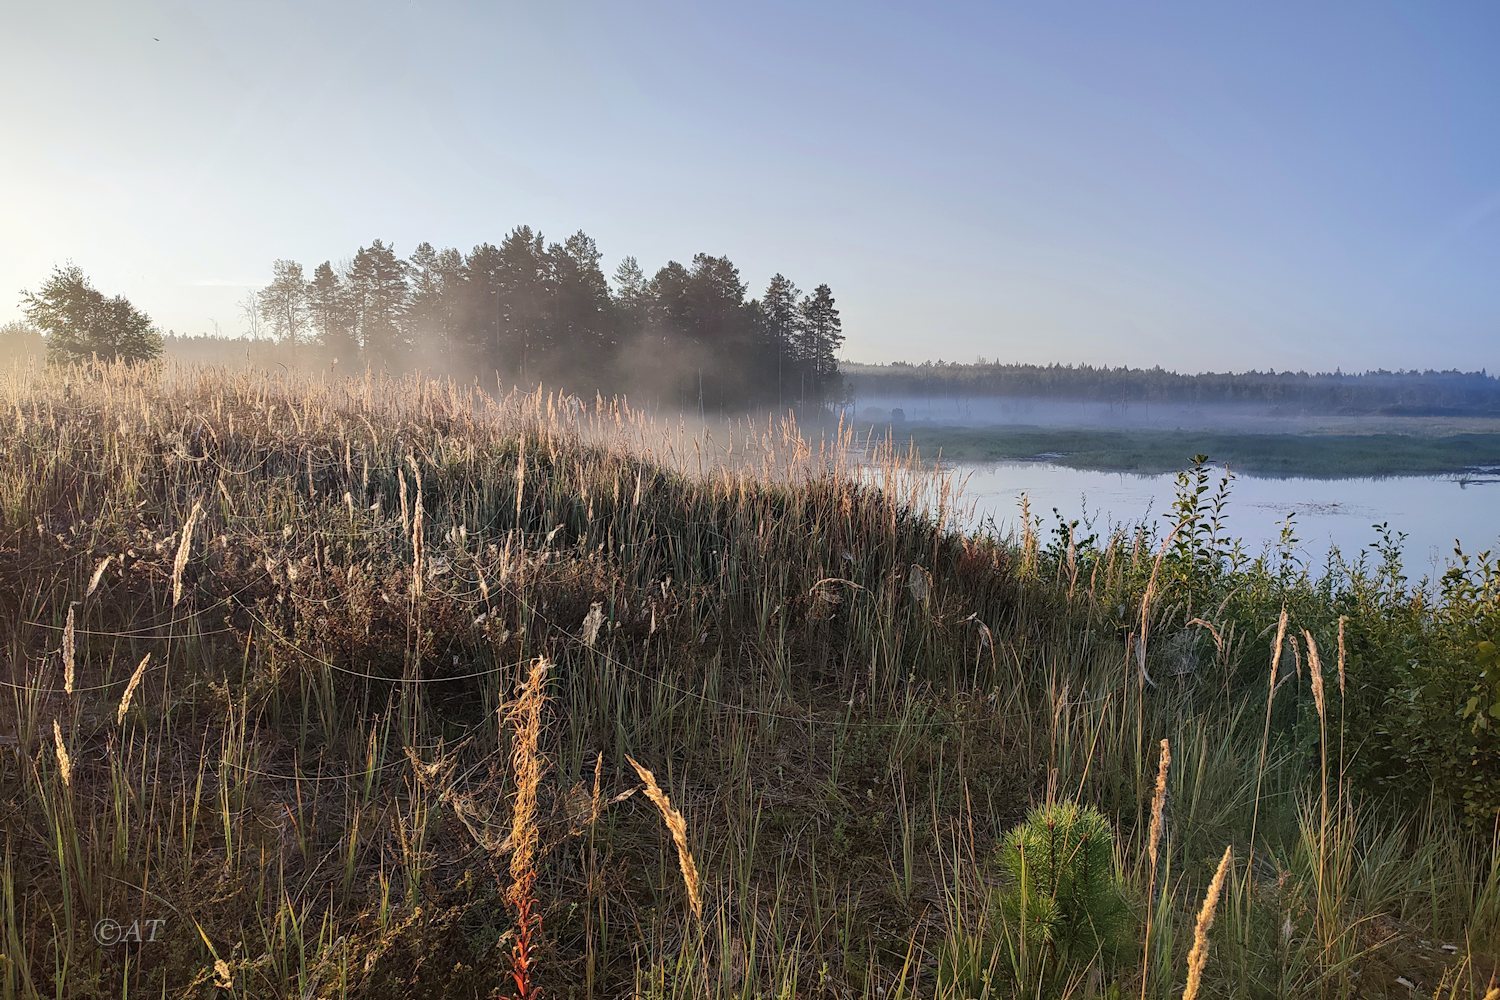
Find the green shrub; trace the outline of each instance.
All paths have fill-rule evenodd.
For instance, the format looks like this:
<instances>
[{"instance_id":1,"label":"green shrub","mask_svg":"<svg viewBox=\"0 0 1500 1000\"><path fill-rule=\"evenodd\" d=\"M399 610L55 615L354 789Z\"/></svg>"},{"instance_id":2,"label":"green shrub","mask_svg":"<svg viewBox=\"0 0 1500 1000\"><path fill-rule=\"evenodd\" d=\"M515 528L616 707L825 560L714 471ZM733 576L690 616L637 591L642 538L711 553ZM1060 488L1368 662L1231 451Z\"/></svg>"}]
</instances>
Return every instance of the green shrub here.
<instances>
[{"instance_id":1,"label":"green shrub","mask_svg":"<svg viewBox=\"0 0 1500 1000\"><path fill-rule=\"evenodd\" d=\"M1363 784L1405 805L1416 806L1431 792L1459 807L1474 830L1491 831L1500 812L1500 637L1500 566L1486 553L1475 557L1459 552L1439 582L1436 602L1412 596L1384 601L1377 613L1357 613L1350 622L1351 667L1359 697L1352 699L1350 729L1362 736L1354 773Z\"/></svg>"},{"instance_id":2,"label":"green shrub","mask_svg":"<svg viewBox=\"0 0 1500 1000\"><path fill-rule=\"evenodd\" d=\"M1022 936L1028 947L1043 946L1055 952L1061 966L1113 955L1129 917L1115 860L1113 831L1108 820L1097 809L1068 801L1033 808L1027 819L1004 837L997 859L1008 883L1000 899L1006 922Z\"/></svg>"},{"instance_id":3,"label":"green shrub","mask_svg":"<svg viewBox=\"0 0 1500 1000\"><path fill-rule=\"evenodd\" d=\"M1456 551L1439 578L1411 579L1402 552L1406 536L1385 524L1372 525L1373 542L1358 553L1332 552L1322 566L1309 566L1297 554L1296 524L1289 516L1279 543L1252 558L1228 529L1233 477L1225 471L1216 481L1204 455L1177 477L1174 503L1159 523L1120 527L1104 539L1059 516L1053 544L1038 549L1034 578L1085 582L1099 621L1129 643L1138 632L1148 591L1151 626L1150 654L1158 661L1172 655L1174 636L1189 644L1204 641L1194 630L1210 623L1227 647L1218 670L1147 670L1202 706L1224 695L1255 705L1267 701L1267 670L1276 623L1284 608L1291 625L1266 734L1273 758L1296 762L1314 754L1325 731L1354 787L1392 815L1403 815L1433 800L1463 816L1472 831L1493 831L1500 809L1500 565L1494 554ZM1310 632L1322 653L1329 696L1327 721L1319 720L1300 663L1302 629ZM1344 633L1344 663L1337 662L1341 629Z\"/></svg>"}]
</instances>

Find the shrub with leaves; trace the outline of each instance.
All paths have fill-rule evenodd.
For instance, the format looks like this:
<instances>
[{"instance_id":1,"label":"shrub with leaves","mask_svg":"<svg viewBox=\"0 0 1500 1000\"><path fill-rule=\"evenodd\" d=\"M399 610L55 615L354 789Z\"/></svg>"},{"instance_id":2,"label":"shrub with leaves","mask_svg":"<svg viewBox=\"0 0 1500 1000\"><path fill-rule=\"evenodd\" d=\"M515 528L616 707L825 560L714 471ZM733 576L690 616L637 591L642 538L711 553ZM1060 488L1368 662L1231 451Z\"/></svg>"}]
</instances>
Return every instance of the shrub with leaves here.
<instances>
[{"instance_id":1,"label":"shrub with leaves","mask_svg":"<svg viewBox=\"0 0 1500 1000\"><path fill-rule=\"evenodd\" d=\"M1433 799L1462 817L1473 832L1492 832L1500 812L1500 601L1500 555L1455 550L1440 575L1413 580L1406 565L1405 534L1386 524L1372 525L1374 541L1355 554L1332 550L1321 567L1302 560L1294 521L1289 515L1278 543L1252 558L1229 529L1233 478L1226 470L1216 482L1204 455L1177 477L1174 503L1160 522L1118 527L1102 539L1059 517L1056 543L1038 549L1031 576L1086 588L1101 622L1135 650L1144 675L1193 693L1203 706L1227 689L1273 703L1264 734L1268 746L1294 760L1314 755L1326 728L1341 755L1340 771L1362 792L1397 812L1421 809ZM1300 665L1301 643L1278 647L1279 693L1266 698L1274 621L1284 612L1326 650L1338 644L1345 654L1337 672L1337 694L1329 690L1327 721L1319 718ZM1196 669L1202 657L1181 655L1205 644L1205 631L1214 637L1221 672ZM1032 544L1039 525L1027 513L1022 546Z\"/></svg>"},{"instance_id":2,"label":"shrub with leaves","mask_svg":"<svg viewBox=\"0 0 1500 1000\"><path fill-rule=\"evenodd\" d=\"M1128 917L1115 860L1113 830L1108 820L1097 809L1071 802L1060 802L1033 808L1026 821L1012 830L1003 840L998 859L1008 883L1001 901L1006 920L1032 944L1048 946L1063 960L1089 961L1097 956L1109 957L1120 939Z\"/></svg>"}]
</instances>

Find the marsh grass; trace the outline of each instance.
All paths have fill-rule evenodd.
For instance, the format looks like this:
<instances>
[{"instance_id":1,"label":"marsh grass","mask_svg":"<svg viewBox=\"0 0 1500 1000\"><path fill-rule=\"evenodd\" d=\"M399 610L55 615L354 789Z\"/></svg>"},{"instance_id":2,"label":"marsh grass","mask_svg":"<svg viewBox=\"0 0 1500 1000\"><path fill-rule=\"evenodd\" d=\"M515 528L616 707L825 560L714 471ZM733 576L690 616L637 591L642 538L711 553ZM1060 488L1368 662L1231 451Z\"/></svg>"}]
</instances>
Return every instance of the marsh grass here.
<instances>
[{"instance_id":1,"label":"marsh grass","mask_svg":"<svg viewBox=\"0 0 1500 1000\"><path fill-rule=\"evenodd\" d=\"M459 996L844 997L1176 996L1190 976L1201 996L1386 996L1483 994L1494 967L1500 900L1494 836L1434 796L1416 813L1394 808L1353 781L1360 734L1345 731L1343 653L1337 694L1280 665L1286 636L1332 641L1310 590L1269 591L1248 606L1201 585L1214 571L1153 537L1043 548L1028 521L1019 539L963 530L960 486L837 428L812 439L790 421L705 427L657 423L604 399L575 416L543 392L497 399L448 382L370 377L342 380L168 367L30 370L0 384L0 650L0 831L0 996ZM1133 945L1113 957L1064 955L1013 925L988 859L1034 805L1062 800L1096 807L1110 822ZM1215 654L1183 674L1160 669L1163 641L1197 621L1217 630ZM99 921L163 920L154 939L96 940ZM1211 950L1196 932L1208 895L1217 902ZM644 783L655 810L610 808ZM1348 688L1360 685L1361 645L1349 641Z\"/></svg>"},{"instance_id":2,"label":"marsh grass","mask_svg":"<svg viewBox=\"0 0 1500 1000\"><path fill-rule=\"evenodd\" d=\"M1420 421L1418 430L1401 433L1268 432L1252 433L1166 429L1049 428L1030 426L961 427L913 425L889 432L903 440L910 440L930 455L940 453L949 461L1031 461L1045 455L1049 462L1077 469L1153 474L1176 473L1186 456L1205 452L1247 474L1270 477L1356 478L1399 475L1441 475L1500 465L1500 437L1494 420L1486 420L1482 430L1452 434L1442 421Z\"/></svg>"}]
</instances>

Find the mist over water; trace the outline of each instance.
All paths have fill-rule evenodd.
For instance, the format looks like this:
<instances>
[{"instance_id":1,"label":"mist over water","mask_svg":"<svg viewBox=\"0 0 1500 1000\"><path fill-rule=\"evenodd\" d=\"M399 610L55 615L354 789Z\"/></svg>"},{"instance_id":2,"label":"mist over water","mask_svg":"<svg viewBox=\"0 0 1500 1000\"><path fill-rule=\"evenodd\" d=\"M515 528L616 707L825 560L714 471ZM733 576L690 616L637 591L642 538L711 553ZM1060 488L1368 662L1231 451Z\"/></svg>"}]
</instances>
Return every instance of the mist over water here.
<instances>
[{"instance_id":1,"label":"mist over water","mask_svg":"<svg viewBox=\"0 0 1500 1000\"><path fill-rule=\"evenodd\" d=\"M1399 431L1415 426L1424 418L1390 414L1344 413L1295 405L1268 405L1263 403L1191 402L1057 398L1037 395L859 394L844 406L844 413L859 422L899 428L908 425L973 428L1020 426L1057 429L1158 430L1280 434L1301 433L1312 429L1357 432L1378 428ZM1492 424L1494 420L1464 415L1445 418L1453 423Z\"/></svg>"},{"instance_id":2,"label":"mist over water","mask_svg":"<svg viewBox=\"0 0 1500 1000\"><path fill-rule=\"evenodd\" d=\"M1294 430L1287 415L1275 413L1265 406L1225 404L1189 404L1165 402L1113 402L1101 400L1068 400L1035 396L861 395L848 408L859 422L889 422L923 423L954 427L988 427L1014 425L1061 428L1280 430Z\"/></svg>"}]
</instances>

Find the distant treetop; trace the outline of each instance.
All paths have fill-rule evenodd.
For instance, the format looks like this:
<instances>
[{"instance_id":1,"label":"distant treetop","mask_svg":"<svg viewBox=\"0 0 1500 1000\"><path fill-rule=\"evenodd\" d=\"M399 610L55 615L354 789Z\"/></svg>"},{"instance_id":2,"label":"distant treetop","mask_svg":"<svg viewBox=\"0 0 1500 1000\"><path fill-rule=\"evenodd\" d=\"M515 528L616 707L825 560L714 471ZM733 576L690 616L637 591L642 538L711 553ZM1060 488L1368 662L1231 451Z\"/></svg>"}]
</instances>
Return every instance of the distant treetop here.
<instances>
[{"instance_id":1,"label":"distant treetop","mask_svg":"<svg viewBox=\"0 0 1500 1000\"><path fill-rule=\"evenodd\" d=\"M107 297L94 287L78 265L58 266L36 292L22 291L22 303L28 321L45 333L49 360L68 362L97 358L101 360L135 362L152 360L161 353L162 339L149 318L122 296Z\"/></svg>"},{"instance_id":2,"label":"distant treetop","mask_svg":"<svg viewBox=\"0 0 1500 1000\"><path fill-rule=\"evenodd\" d=\"M914 364L899 361L888 365L844 364L843 375L854 397L919 395L1028 396L1114 402L1239 403L1260 404L1312 412L1429 415L1500 415L1500 380L1483 371L1432 370L1311 373L1301 371L1183 374L1162 369L1058 364L947 363L939 361Z\"/></svg>"},{"instance_id":3,"label":"distant treetop","mask_svg":"<svg viewBox=\"0 0 1500 1000\"><path fill-rule=\"evenodd\" d=\"M634 257L626 257L615 270L613 288L601 269L602 254L594 240L581 231L553 244L529 226L517 226L497 244L484 241L465 253L421 243L403 260L389 244L376 239L341 266L328 260L312 268L310 280L296 261L276 260L271 283L258 293L253 319L284 345L304 345L344 362L393 368L426 367L456 375L529 384L545 381L578 391L625 392L700 411L761 405L819 405L842 396L837 354L843 335L840 315L827 284L804 296L783 274L773 277L762 299L749 299L740 271L729 258L699 252L688 265L671 260L649 278Z\"/></svg>"}]
</instances>

